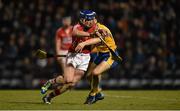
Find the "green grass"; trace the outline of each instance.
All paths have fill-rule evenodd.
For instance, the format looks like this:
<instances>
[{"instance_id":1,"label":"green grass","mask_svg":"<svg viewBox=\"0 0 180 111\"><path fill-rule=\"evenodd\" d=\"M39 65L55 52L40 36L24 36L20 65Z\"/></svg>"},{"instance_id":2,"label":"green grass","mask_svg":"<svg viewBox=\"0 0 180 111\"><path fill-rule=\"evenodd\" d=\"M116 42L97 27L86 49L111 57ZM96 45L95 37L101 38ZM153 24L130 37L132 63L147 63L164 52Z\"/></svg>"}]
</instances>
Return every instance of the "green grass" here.
<instances>
[{"instance_id":1,"label":"green grass","mask_svg":"<svg viewBox=\"0 0 180 111\"><path fill-rule=\"evenodd\" d=\"M132 90L128 91L126 90L104 91L105 96L106 95L105 99L96 103L92 105L84 105L83 103L88 93L87 89L83 91L81 90L73 90L66 93L54 99L51 105L49 105L43 104L41 100L42 96L38 90L0 90L0 109L7 110L19 110L23 109L28 110L28 109L45 110L75 110L73 109L80 110L111 110L109 109L118 110L172 110L179 109L180 111L180 91L177 90L173 91L159 90L153 91L149 90L149 91L138 90L136 91Z\"/></svg>"}]
</instances>

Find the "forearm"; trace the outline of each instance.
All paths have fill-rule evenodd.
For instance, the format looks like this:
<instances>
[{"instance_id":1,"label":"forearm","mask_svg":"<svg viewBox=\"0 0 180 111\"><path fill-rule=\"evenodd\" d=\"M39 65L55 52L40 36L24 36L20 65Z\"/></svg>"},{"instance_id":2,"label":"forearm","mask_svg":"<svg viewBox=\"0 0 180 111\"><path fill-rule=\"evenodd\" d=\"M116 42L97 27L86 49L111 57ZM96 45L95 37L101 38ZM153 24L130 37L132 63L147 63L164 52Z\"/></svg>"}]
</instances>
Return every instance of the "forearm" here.
<instances>
[{"instance_id":1,"label":"forearm","mask_svg":"<svg viewBox=\"0 0 180 111\"><path fill-rule=\"evenodd\" d=\"M58 48L60 47L56 45L56 54L58 54L60 48Z\"/></svg>"},{"instance_id":2,"label":"forearm","mask_svg":"<svg viewBox=\"0 0 180 111\"><path fill-rule=\"evenodd\" d=\"M90 35L90 33L83 31L78 30L74 30L72 33L73 36L82 37L89 37Z\"/></svg>"},{"instance_id":3,"label":"forearm","mask_svg":"<svg viewBox=\"0 0 180 111\"><path fill-rule=\"evenodd\" d=\"M98 38L92 38L90 39L83 42L83 43L85 46L90 45L96 44L102 41Z\"/></svg>"},{"instance_id":4,"label":"forearm","mask_svg":"<svg viewBox=\"0 0 180 111\"><path fill-rule=\"evenodd\" d=\"M96 44L102 41L98 38L92 38L90 39L85 41L78 44L75 49L76 52L81 52L85 46Z\"/></svg>"},{"instance_id":5,"label":"forearm","mask_svg":"<svg viewBox=\"0 0 180 111\"><path fill-rule=\"evenodd\" d=\"M56 40L55 46L56 48L56 54L60 53L59 52L60 46L60 40Z\"/></svg>"}]
</instances>

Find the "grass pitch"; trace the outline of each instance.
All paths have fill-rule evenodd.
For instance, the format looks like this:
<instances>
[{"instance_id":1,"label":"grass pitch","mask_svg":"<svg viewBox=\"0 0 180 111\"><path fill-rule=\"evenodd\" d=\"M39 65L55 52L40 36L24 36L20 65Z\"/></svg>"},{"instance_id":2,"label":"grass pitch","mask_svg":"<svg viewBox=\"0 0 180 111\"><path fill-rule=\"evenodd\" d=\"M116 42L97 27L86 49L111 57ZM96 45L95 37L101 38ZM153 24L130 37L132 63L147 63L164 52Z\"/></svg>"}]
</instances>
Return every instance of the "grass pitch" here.
<instances>
[{"instance_id":1,"label":"grass pitch","mask_svg":"<svg viewBox=\"0 0 180 111\"><path fill-rule=\"evenodd\" d=\"M160 90L161 91L155 90L148 91L140 90L135 91L133 90L125 90L103 91L105 95L105 99L96 103L92 105L84 105L83 103L89 91L85 90L74 90L67 92L64 94L54 99L53 100L51 105L43 104L41 100L42 96L38 90L0 90L0 109L3 110L30 110L28 109L35 110L180 110L180 91L176 90L172 91Z\"/></svg>"}]
</instances>

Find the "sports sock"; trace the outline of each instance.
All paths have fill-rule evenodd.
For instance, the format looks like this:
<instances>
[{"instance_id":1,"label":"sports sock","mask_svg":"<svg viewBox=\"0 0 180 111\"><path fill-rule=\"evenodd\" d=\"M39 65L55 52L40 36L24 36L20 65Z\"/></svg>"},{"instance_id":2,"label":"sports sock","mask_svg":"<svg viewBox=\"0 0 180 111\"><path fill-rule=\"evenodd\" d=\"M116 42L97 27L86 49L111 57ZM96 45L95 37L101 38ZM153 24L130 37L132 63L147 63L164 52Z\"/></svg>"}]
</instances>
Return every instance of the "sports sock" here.
<instances>
[{"instance_id":1,"label":"sports sock","mask_svg":"<svg viewBox=\"0 0 180 111\"><path fill-rule=\"evenodd\" d=\"M88 82L90 85L91 91L93 87L93 75L89 75L87 78Z\"/></svg>"},{"instance_id":2,"label":"sports sock","mask_svg":"<svg viewBox=\"0 0 180 111\"><path fill-rule=\"evenodd\" d=\"M58 86L57 88L47 95L47 97L51 98L50 99L54 98L54 97L62 94L67 91L67 90L71 88L71 83L68 83L61 86Z\"/></svg>"},{"instance_id":3,"label":"sports sock","mask_svg":"<svg viewBox=\"0 0 180 111\"><path fill-rule=\"evenodd\" d=\"M93 76L92 85L91 91L90 94L91 96L95 96L96 94L97 93L101 91L101 87L100 89L99 85L101 77L102 76Z\"/></svg>"},{"instance_id":4,"label":"sports sock","mask_svg":"<svg viewBox=\"0 0 180 111\"><path fill-rule=\"evenodd\" d=\"M61 75L57 77L49 80L50 83L52 84L56 84L56 83L60 84L64 84L64 80L63 75L62 77Z\"/></svg>"}]
</instances>

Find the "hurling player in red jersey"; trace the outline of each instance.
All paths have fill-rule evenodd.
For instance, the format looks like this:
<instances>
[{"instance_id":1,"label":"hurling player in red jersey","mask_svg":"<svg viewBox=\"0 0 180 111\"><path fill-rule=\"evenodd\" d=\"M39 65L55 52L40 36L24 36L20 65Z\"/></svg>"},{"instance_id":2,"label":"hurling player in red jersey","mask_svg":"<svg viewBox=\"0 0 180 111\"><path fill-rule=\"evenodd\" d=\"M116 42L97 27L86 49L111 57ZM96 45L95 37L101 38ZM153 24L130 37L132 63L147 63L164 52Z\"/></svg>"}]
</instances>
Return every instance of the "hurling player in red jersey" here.
<instances>
[{"instance_id":1,"label":"hurling player in red jersey","mask_svg":"<svg viewBox=\"0 0 180 111\"><path fill-rule=\"evenodd\" d=\"M65 68L63 75L63 81L60 83L64 83L60 86L59 86L56 88L51 92L43 97L43 102L47 104L50 104L52 98L53 98L63 93L69 89L75 86L77 83L82 77L87 70L90 59L91 46L84 47L81 51L82 52L76 52L75 49L77 45L78 44L87 40L93 35L97 27L96 26L96 22L95 15L96 13L92 11L80 11L80 19L78 24L77 24L73 27L72 36L72 45L70 46L68 54L67 53ZM49 82L44 86L45 91L45 93L50 86L52 84ZM86 21L89 21L88 24L85 24Z\"/></svg>"},{"instance_id":2,"label":"hurling player in red jersey","mask_svg":"<svg viewBox=\"0 0 180 111\"><path fill-rule=\"evenodd\" d=\"M57 29L55 37L55 44L56 54L59 55L67 55L69 49L72 44L72 32L73 26L71 24L71 18L70 16L66 16L62 18L62 25L61 27ZM60 69L62 69L62 73L59 75L55 78L48 80L41 88L41 92L42 94L46 93L47 89L48 88L44 86L50 86L52 84L61 83L63 82L63 78L62 74L63 73L65 69L66 59L65 57L58 57L57 60L59 64Z\"/></svg>"},{"instance_id":3,"label":"hurling player in red jersey","mask_svg":"<svg viewBox=\"0 0 180 111\"><path fill-rule=\"evenodd\" d=\"M57 55L67 55L69 47L71 46L72 42L72 29L73 27L71 25L71 17L69 16L65 17L62 20L62 27L61 27L57 30L55 38L56 52ZM66 58L64 57L59 57L57 58L61 68L62 68L62 71L64 71L65 64Z\"/></svg>"}]
</instances>

